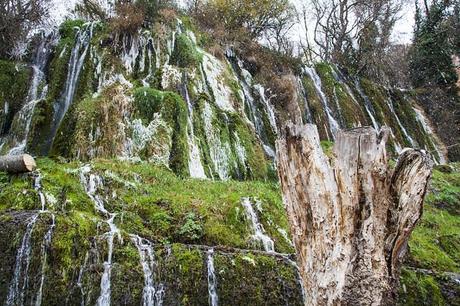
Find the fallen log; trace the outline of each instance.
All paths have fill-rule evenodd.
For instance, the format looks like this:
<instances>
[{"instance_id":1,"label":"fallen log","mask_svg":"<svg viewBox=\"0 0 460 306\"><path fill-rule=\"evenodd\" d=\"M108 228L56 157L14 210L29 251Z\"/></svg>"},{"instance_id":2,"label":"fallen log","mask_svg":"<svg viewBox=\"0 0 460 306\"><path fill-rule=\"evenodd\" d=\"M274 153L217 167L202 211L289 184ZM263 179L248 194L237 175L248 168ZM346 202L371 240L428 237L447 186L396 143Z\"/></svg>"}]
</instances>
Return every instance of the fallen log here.
<instances>
[{"instance_id":1,"label":"fallen log","mask_svg":"<svg viewBox=\"0 0 460 306\"><path fill-rule=\"evenodd\" d=\"M379 134L373 128L361 128L338 132L333 150L333 156L328 158L321 149L319 135L315 125L301 125L288 124L277 143L277 158L280 181L305 292L306 305L395 305L398 283L402 260L406 252L408 239L422 212L423 201L433 165L431 158L423 151L408 149L401 153L394 169L389 166L385 148L389 130L383 127Z\"/></svg>"},{"instance_id":2,"label":"fallen log","mask_svg":"<svg viewBox=\"0 0 460 306\"><path fill-rule=\"evenodd\" d=\"M0 156L0 171L4 171L10 173L21 173L34 171L36 169L36 165L35 161L33 157L27 154L23 154L21 155L12 155Z\"/></svg>"}]
</instances>

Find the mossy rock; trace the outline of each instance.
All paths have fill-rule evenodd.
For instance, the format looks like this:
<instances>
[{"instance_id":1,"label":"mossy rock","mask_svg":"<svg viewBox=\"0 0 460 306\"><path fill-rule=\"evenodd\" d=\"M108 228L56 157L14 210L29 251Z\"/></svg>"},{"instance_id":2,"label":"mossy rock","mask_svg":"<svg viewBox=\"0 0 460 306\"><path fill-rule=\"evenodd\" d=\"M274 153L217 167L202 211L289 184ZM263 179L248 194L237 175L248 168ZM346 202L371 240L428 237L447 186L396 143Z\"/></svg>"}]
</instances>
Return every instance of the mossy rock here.
<instances>
[{"instance_id":1,"label":"mossy rock","mask_svg":"<svg viewBox=\"0 0 460 306\"><path fill-rule=\"evenodd\" d=\"M179 34L176 38L175 43L174 50L171 56L171 62L182 68L192 67L196 67L200 63L202 59L202 55L197 51L197 47L195 45L186 34Z\"/></svg>"}]
</instances>

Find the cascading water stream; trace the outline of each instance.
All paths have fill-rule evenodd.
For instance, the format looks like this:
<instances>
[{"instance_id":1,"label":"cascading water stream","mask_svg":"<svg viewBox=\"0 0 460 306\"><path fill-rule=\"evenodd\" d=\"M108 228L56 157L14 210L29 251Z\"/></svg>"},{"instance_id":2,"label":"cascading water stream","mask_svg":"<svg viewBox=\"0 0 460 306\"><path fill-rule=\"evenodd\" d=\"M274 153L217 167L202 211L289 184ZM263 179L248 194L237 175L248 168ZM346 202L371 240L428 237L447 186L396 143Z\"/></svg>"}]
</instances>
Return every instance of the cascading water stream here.
<instances>
[{"instance_id":1,"label":"cascading water stream","mask_svg":"<svg viewBox=\"0 0 460 306\"><path fill-rule=\"evenodd\" d=\"M229 159L228 157L231 153L231 149L229 143L221 141L219 131L214 129L213 122L212 124L214 115L213 110L208 102L205 102L202 114L206 138L209 145L209 151L212 162L215 170L221 180L225 180L229 178Z\"/></svg>"},{"instance_id":2,"label":"cascading water stream","mask_svg":"<svg viewBox=\"0 0 460 306\"><path fill-rule=\"evenodd\" d=\"M187 78L184 74L184 81L182 86L185 99L188 108L188 112L187 125L188 131L189 157L189 168L190 176L196 178L207 178L201 160L200 153L200 149L197 143L196 138L194 133L193 118L193 106L189 94L187 86Z\"/></svg>"},{"instance_id":3,"label":"cascading water stream","mask_svg":"<svg viewBox=\"0 0 460 306\"><path fill-rule=\"evenodd\" d=\"M333 116L329 104L327 97L323 91L322 89L322 85L321 80L319 76L314 68L306 67L304 67L304 71L310 78L313 82L316 91L323 105L328 121L330 129L332 135L332 139L334 139L337 132L340 128L339 124Z\"/></svg>"},{"instance_id":4,"label":"cascading water stream","mask_svg":"<svg viewBox=\"0 0 460 306\"><path fill-rule=\"evenodd\" d=\"M241 60L237 58L231 50L227 50L227 57L230 61L233 72L241 88L239 94L243 102L246 116L250 123L254 126L256 133L262 144L266 154L272 158L275 156L274 149L267 139L267 129L271 129L276 135L278 131L277 129L275 112L269 98L266 97L265 88L259 84L253 84L253 78L249 71L245 69ZM261 112L256 105L257 101L254 93L258 96L260 103L267 115L270 126L266 127L262 119ZM255 92L252 91L253 88Z\"/></svg>"},{"instance_id":5,"label":"cascading water stream","mask_svg":"<svg viewBox=\"0 0 460 306\"><path fill-rule=\"evenodd\" d=\"M412 147L415 147L416 145L412 137L410 136L400 120L400 119L396 112L395 111L393 103L391 99L392 98L390 98L385 99L385 100L391 112L395 118L399 126L405 137L409 142ZM388 96L391 97L390 95Z\"/></svg>"},{"instance_id":6,"label":"cascading water stream","mask_svg":"<svg viewBox=\"0 0 460 306\"><path fill-rule=\"evenodd\" d=\"M160 284L155 285L155 276L154 272L156 268L156 264L154 256L153 246L151 242L136 235L131 234L130 237L132 241L136 246L139 252L140 262L143 269L144 277L143 299L142 306L160 306L163 304L164 290L164 285L160 283Z\"/></svg>"},{"instance_id":7,"label":"cascading water stream","mask_svg":"<svg viewBox=\"0 0 460 306\"><path fill-rule=\"evenodd\" d=\"M55 215L51 214L52 218L52 222L49 228L44 237L41 247L41 275L39 288L37 293L35 302L35 306L41 306L43 294L43 287L45 279L46 267L47 256L48 250L51 245L51 242L53 231L55 227Z\"/></svg>"},{"instance_id":8,"label":"cascading water stream","mask_svg":"<svg viewBox=\"0 0 460 306\"><path fill-rule=\"evenodd\" d=\"M214 251L213 249L209 249L207 253L207 277L208 283L209 305L212 306L217 306L218 304L217 283L217 278L215 273L214 262Z\"/></svg>"},{"instance_id":9,"label":"cascading water stream","mask_svg":"<svg viewBox=\"0 0 460 306\"><path fill-rule=\"evenodd\" d=\"M47 141L47 148L49 149L60 125L65 115L73 101L78 83L80 73L88 52L93 32L94 23L90 23L76 33L76 39L74 47L72 49L68 67L67 78L65 84L65 88L60 99L54 105L54 116L49 139Z\"/></svg>"},{"instance_id":10,"label":"cascading water stream","mask_svg":"<svg viewBox=\"0 0 460 306\"><path fill-rule=\"evenodd\" d=\"M356 79L355 82L355 86L359 94L364 101L364 106L371 120L374 129L379 130L379 125L376 120L374 116L375 111L369 98L364 92L362 88L358 79Z\"/></svg>"},{"instance_id":11,"label":"cascading water stream","mask_svg":"<svg viewBox=\"0 0 460 306\"><path fill-rule=\"evenodd\" d=\"M31 239L32 233L39 215L38 213L32 216L29 221L26 228L25 233L23 237L21 245L17 252L13 278L10 285L5 305L7 306L24 305L25 292L28 286L30 258L32 249Z\"/></svg>"},{"instance_id":12,"label":"cascading water stream","mask_svg":"<svg viewBox=\"0 0 460 306\"><path fill-rule=\"evenodd\" d=\"M11 155L15 155L22 154L25 150L31 124L33 114L36 105L40 100L44 99L47 93L47 85L43 84L45 80L45 75L44 71L49 57L52 50L52 46L55 42L55 36L53 32L50 35L46 36L42 34L40 43L37 49L33 60L32 69L33 73L25 104L16 115L13 124L16 130L12 134L12 147L8 154Z\"/></svg>"},{"instance_id":13,"label":"cascading water stream","mask_svg":"<svg viewBox=\"0 0 460 306\"><path fill-rule=\"evenodd\" d=\"M301 79L300 77L296 77L296 78L298 85L299 90L300 88L300 93L304 101L305 107L304 106L305 112L306 122L304 123L314 123L313 118L308 102L308 97Z\"/></svg>"},{"instance_id":14,"label":"cascading water stream","mask_svg":"<svg viewBox=\"0 0 460 306\"><path fill-rule=\"evenodd\" d=\"M83 286L83 278L84 272L86 268L89 259L89 255L88 251L85 255L85 258L83 264L80 268L77 280L77 285L80 289L81 295L81 306L85 306L85 302L86 294L85 290Z\"/></svg>"},{"instance_id":15,"label":"cascading water stream","mask_svg":"<svg viewBox=\"0 0 460 306\"><path fill-rule=\"evenodd\" d=\"M41 180L41 176L38 172L34 179L34 189L38 192L41 208L41 209L30 218L27 224L25 232L20 247L17 252L13 278L10 285L5 306L19 305L23 305L29 280L29 270L32 248L31 237L39 216L43 213L49 212L46 209L46 199L42 191ZM55 215L51 213L52 219L52 223L44 236L42 244L41 261L42 265L41 272L41 281L36 298L35 306L40 306L41 303L42 291L45 278L45 272L47 255L47 251L51 243L52 234L55 226Z\"/></svg>"},{"instance_id":16,"label":"cascading water stream","mask_svg":"<svg viewBox=\"0 0 460 306\"><path fill-rule=\"evenodd\" d=\"M444 164L448 161L445 155L440 148L438 143L441 143L435 138L437 137L434 131L430 125L430 122L421 109L414 107L415 114L417 119L420 123L427 134L430 135L430 140L439 158L435 159L439 164Z\"/></svg>"},{"instance_id":17,"label":"cascading water stream","mask_svg":"<svg viewBox=\"0 0 460 306\"><path fill-rule=\"evenodd\" d=\"M105 221L109 226L110 230L103 235L107 238L108 248L108 252L107 259L104 263L104 271L101 278L100 291L100 295L97 301L97 306L109 306L111 298L111 277L112 263L113 247L115 235L117 236L119 241L122 241L120 230L118 228L114 223L115 213L109 213L104 206L104 200L98 193L99 189L103 188L103 182L101 177L92 173L89 164L80 169L80 180L84 187L87 194L93 202L96 210L109 218Z\"/></svg>"},{"instance_id":18,"label":"cascading water stream","mask_svg":"<svg viewBox=\"0 0 460 306\"><path fill-rule=\"evenodd\" d=\"M254 240L261 242L263 246L265 251L270 252L275 252L274 242L269 236L265 234L265 231L262 224L260 223L256 213L251 202L249 198L245 197L247 198L242 198L242 204L245 210L247 217L251 223L251 226L254 232L253 237Z\"/></svg>"},{"instance_id":19,"label":"cascading water stream","mask_svg":"<svg viewBox=\"0 0 460 306\"><path fill-rule=\"evenodd\" d=\"M271 127L275 133L276 135L278 132L278 130L276 122L276 117L274 109L270 102L270 99L266 97L265 90L265 88L259 84L254 85L254 87L258 92L260 96L266 111Z\"/></svg>"}]
</instances>

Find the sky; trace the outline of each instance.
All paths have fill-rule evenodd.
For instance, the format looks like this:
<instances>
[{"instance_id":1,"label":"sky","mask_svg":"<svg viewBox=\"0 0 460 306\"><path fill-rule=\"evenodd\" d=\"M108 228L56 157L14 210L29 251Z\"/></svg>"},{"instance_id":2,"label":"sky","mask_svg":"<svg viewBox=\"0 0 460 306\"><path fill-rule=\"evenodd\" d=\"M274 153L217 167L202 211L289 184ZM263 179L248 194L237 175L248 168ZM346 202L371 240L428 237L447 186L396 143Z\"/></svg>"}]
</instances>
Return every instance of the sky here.
<instances>
[{"instance_id":1,"label":"sky","mask_svg":"<svg viewBox=\"0 0 460 306\"><path fill-rule=\"evenodd\" d=\"M409 1L409 2L401 13L401 19L397 22L393 36L393 41L400 43L410 43L412 36L412 32L414 24L414 19L415 5L413 1ZM51 0L50 18L56 25L63 21L65 17L74 7L79 0ZM291 35L293 40L298 40L300 36L305 37L305 33L302 26L299 25L293 29ZM296 7L300 9L303 3L307 2L309 0L290 0ZM112 1L114 0L98 0L96 1L105 2ZM178 0L176 1L183 4L186 0ZM313 35L309 32L309 36Z\"/></svg>"}]
</instances>

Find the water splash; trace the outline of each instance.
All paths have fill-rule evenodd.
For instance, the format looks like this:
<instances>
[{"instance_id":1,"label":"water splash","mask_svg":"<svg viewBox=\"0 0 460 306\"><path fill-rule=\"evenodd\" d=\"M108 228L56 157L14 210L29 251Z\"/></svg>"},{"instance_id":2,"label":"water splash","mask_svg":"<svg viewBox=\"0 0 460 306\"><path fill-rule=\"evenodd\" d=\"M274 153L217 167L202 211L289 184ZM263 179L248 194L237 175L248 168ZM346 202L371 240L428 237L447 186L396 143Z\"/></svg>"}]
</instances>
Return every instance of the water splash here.
<instances>
[{"instance_id":1,"label":"water splash","mask_svg":"<svg viewBox=\"0 0 460 306\"><path fill-rule=\"evenodd\" d=\"M274 242L269 236L265 234L265 231L262 224L260 223L256 213L251 202L249 198L245 197L247 198L242 198L242 204L245 210L247 217L251 223L252 228L254 233L253 235L253 239L262 243L265 251L270 252L275 252L274 246Z\"/></svg>"},{"instance_id":2,"label":"water splash","mask_svg":"<svg viewBox=\"0 0 460 306\"><path fill-rule=\"evenodd\" d=\"M217 306L218 304L217 283L217 278L215 272L213 254L214 256L214 251L213 249L209 249L207 253L207 273L208 287L209 301L209 305L213 306Z\"/></svg>"},{"instance_id":3,"label":"water splash","mask_svg":"<svg viewBox=\"0 0 460 306\"><path fill-rule=\"evenodd\" d=\"M164 291L164 285L162 284L155 285L155 276L154 272L156 268L156 265L152 243L147 240L136 235L131 234L130 237L133 242L136 246L138 250L140 258L140 262L143 269L144 275L143 302L142 302L144 306L161 306L163 303Z\"/></svg>"},{"instance_id":4,"label":"water splash","mask_svg":"<svg viewBox=\"0 0 460 306\"><path fill-rule=\"evenodd\" d=\"M334 139L337 132L340 128L339 124L333 116L330 108L328 99L322 89L322 83L320 78L315 69L310 67L304 67L304 71L310 78L313 82L316 91L323 105L328 121L330 130L332 135L332 139Z\"/></svg>"}]
</instances>

